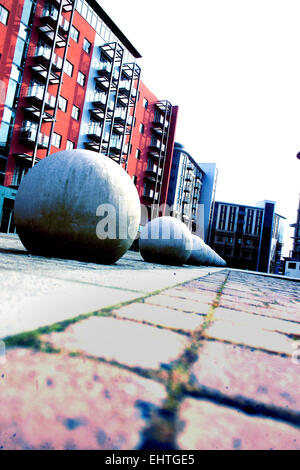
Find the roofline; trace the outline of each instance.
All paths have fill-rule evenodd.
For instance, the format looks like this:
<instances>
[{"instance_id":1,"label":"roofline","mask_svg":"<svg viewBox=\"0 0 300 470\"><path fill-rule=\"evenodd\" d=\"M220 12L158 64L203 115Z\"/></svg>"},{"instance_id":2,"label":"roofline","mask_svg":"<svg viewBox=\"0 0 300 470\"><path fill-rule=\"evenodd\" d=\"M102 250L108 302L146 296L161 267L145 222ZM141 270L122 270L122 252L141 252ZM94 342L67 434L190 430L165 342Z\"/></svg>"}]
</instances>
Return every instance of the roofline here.
<instances>
[{"instance_id":1,"label":"roofline","mask_svg":"<svg viewBox=\"0 0 300 470\"><path fill-rule=\"evenodd\" d=\"M257 209L263 210L266 208L258 206L254 206L243 204L237 203L233 203L222 201L215 201L215 203L228 205L237 206L242 206L246 208ZM273 213L283 219L287 220L287 218L275 212Z\"/></svg>"},{"instance_id":2,"label":"roofline","mask_svg":"<svg viewBox=\"0 0 300 470\"><path fill-rule=\"evenodd\" d=\"M197 168L199 170L204 174L206 174L204 170L201 167L199 163L195 161L193 157L185 150L183 145L177 142L175 142L174 145L174 150L177 150L182 152L185 153L192 162Z\"/></svg>"},{"instance_id":3,"label":"roofline","mask_svg":"<svg viewBox=\"0 0 300 470\"><path fill-rule=\"evenodd\" d=\"M141 55L129 40L122 32L114 22L99 4L97 0L87 0L88 3L94 8L97 13L101 18L124 45L135 58L139 58L143 57Z\"/></svg>"}]
</instances>

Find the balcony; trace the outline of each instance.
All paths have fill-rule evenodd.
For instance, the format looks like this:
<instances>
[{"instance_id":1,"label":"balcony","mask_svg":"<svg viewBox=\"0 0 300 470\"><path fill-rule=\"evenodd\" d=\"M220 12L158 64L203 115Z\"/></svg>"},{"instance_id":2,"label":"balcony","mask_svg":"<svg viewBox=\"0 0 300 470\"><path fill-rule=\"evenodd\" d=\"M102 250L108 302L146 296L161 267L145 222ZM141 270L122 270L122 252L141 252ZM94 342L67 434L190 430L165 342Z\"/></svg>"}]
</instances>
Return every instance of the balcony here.
<instances>
[{"instance_id":1,"label":"balcony","mask_svg":"<svg viewBox=\"0 0 300 470\"><path fill-rule=\"evenodd\" d=\"M164 153L166 148L165 144L164 144L160 141L156 141L156 142L152 140L150 146L151 149L155 151L155 150L160 151Z\"/></svg>"},{"instance_id":2,"label":"balcony","mask_svg":"<svg viewBox=\"0 0 300 470\"><path fill-rule=\"evenodd\" d=\"M41 17L41 21L42 25L38 27L40 33L44 40L50 44L53 44L55 33L56 26L58 15L58 11L54 9L45 8L43 12ZM55 47L66 47L66 38L70 25L68 21L62 15L59 20L59 26L57 34L56 39Z\"/></svg>"},{"instance_id":3,"label":"balcony","mask_svg":"<svg viewBox=\"0 0 300 470\"><path fill-rule=\"evenodd\" d=\"M155 199L157 202L159 195L159 194L157 191L155 194L153 189L146 189L145 191L144 189L143 197L152 201Z\"/></svg>"},{"instance_id":4,"label":"balcony","mask_svg":"<svg viewBox=\"0 0 300 470\"><path fill-rule=\"evenodd\" d=\"M114 116L115 121L119 122L123 121L124 123L126 119L126 109L118 107L119 108L116 108Z\"/></svg>"},{"instance_id":5,"label":"balcony","mask_svg":"<svg viewBox=\"0 0 300 470\"><path fill-rule=\"evenodd\" d=\"M34 85L28 89L27 98L28 101L38 106L41 106L44 96L44 88L38 85ZM48 92L46 92L45 97L45 109L53 109L55 108L55 104L56 98Z\"/></svg>"},{"instance_id":6,"label":"balcony","mask_svg":"<svg viewBox=\"0 0 300 470\"><path fill-rule=\"evenodd\" d=\"M49 68L50 65L51 49L43 46L37 46L34 57L35 62L39 63L47 68ZM61 58L55 54L53 56L52 67L52 71L61 71L63 62Z\"/></svg>"},{"instance_id":7,"label":"balcony","mask_svg":"<svg viewBox=\"0 0 300 470\"><path fill-rule=\"evenodd\" d=\"M87 129L87 136L91 139L95 141L100 142L101 134L102 127L98 124L96 123L92 123L94 124L90 124Z\"/></svg>"},{"instance_id":8,"label":"balcony","mask_svg":"<svg viewBox=\"0 0 300 470\"><path fill-rule=\"evenodd\" d=\"M121 94L125 94L127 97L130 93L130 90L131 86L129 81L125 80L121 81L120 80L119 89L119 93Z\"/></svg>"},{"instance_id":9,"label":"balcony","mask_svg":"<svg viewBox=\"0 0 300 470\"><path fill-rule=\"evenodd\" d=\"M62 2L63 5L63 11L67 12L72 10L73 0L50 0L53 5L55 5L58 9L60 6Z\"/></svg>"},{"instance_id":10,"label":"balcony","mask_svg":"<svg viewBox=\"0 0 300 470\"><path fill-rule=\"evenodd\" d=\"M112 65L110 63L106 62L105 63L101 62L98 65L98 75L102 76L106 76L106 77L110 76L112 69Z\"/></svg>"},{"instance_id":11,"label":"balcony","mask_svg":"<svg viewBox=\"0 0 300 470\"><path fill-rule=\"evenodd\" d=\"M90 100L95 106L101 109L104 109L106 104L107 97L106 94L97 92L94 92L91 97Z\"/></svg>"},{"instance_id":12,"label":"balcony","mask_svg":"<svg viewBox=\"0 0 300 470\"><path fill-rule=\"evenodd\" d=\"M34 145L36 141L37 133L37 127L29 125L26 125L21 128L19 139L25 143L32 145ZM38 147L41 148L47 148L49 143L49 136L45 135L46 134L39 133L38 142Z\"/></svg>"}]
</instances>

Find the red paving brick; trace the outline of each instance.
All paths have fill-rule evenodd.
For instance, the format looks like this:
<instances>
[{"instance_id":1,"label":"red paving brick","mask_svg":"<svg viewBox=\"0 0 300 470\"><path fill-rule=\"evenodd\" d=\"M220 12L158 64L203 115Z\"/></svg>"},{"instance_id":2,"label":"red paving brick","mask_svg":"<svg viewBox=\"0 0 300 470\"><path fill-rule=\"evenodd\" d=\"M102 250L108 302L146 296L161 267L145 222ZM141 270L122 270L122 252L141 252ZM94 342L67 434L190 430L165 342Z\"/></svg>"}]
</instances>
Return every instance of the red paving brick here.
<instances>
[{"instance_id":1,"label":"red paving brick","mask_svg":"<svg viewBox=\"0 0 300 470\"><path fill-rule=\"evenodd\" d=\"M191 381L195 387L206 387L231 398L241 400L250 399L260 403L278 407L300 415L300 365L292 362L291 358L283 357L256 350L212 341L205 341L203 345L198 359L191 369Z\"/></svg>"},{"instance_id":2,"label":"red paving brick","mask_svg":"<svg viewBox=\"0 0 300 470\"><path fill-rule=\"evenodd\" d=\"M147 424L147 415L155 408L161 405L166 396L165 388L156 382L143 378L119 368L80 358L33 352L22 349L8 351L6 364L1 366L0 383L0 449L133 449L141 445L142 431Z\"/></svg>"},{"instance_id":3,"label":"red paving brick","mask_svg":"<svg viewBox=\"0 0 300 470\"><path fill-rule=\"evenodd\" d=\"M183 450L296 450L300 450L300 429L290 425L272 419L250 416L238 410L215 404L205 400L201 400L186 398L183 402L180 408L177 423L177 431L178 429L177 441L178 447Z\"/></svg>"}]
</instances>

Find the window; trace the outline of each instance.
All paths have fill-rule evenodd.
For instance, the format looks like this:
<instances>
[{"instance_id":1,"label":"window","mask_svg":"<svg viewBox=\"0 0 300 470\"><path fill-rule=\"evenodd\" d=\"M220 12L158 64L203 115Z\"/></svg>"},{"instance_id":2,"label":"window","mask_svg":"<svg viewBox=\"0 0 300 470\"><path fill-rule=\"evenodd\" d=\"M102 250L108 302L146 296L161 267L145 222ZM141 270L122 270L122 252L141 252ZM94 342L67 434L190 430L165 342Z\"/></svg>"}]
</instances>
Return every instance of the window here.
<instances>
[{"instance_id":1,"label":"window","mask_svg":"<svg viewBox=\"0 0 300 470\"><path fill-rule=\"evenodd\" d=\"M288 268L291 269L296 269L296 263L290 262L288 264Z\"/></svg>"},{"instance_id":2,"label":"window","mask_svg":"<svg viewBox=\"0 0 300 470\"><path fill-rule=\"evenodd\" d=\"M145 130L144 123L143 125L141 122L140 127L139 129L141 134L144 134L144 128Z\"/></svg>"},{"instance_id":3,"label":"window","mask_svg":"<svg viewBox=\"0 0 300 470\"><path fill-rule=\"evenodd\" d=\"M137 183L137 176L133 175L132 178L134 185L138 184Z\"/></svg>"},{"instance_id":4,"label":"window","mask_svg":"<svg viewBox=\"0 0 300 470\"><path fill-rule=\"evenodd\" d=\"M85 37L84 39L83 46L83 50L89 54L91 49L91 44Z\"/></svg>"},{"instance_id":5,"label":"window","mask_svg":"<svg viewBox=\"0 0 300 470\"><path fill-rule=\"evenodd\" d=\"M62 139L61 135L57 134L54 132L52 137L52 141L51 143L54 147L59 148L60 148L61 143L61 139Z\"/></svg>"},{"instance_id":6,"label":"window","mask_svg":"<svg viewBox=\"0 0 300 470\"><path fill-rule=\"evenodd\" d=\"M141 150L140 149L136 149L136 151L135 158L139 160L140 160L141 154Z\"/></svg>"},{"instance_id":7,"label":"window","mask_svg":"<svg viewBox=\"0 0 300 470\"><path fill-rule=\"evenodd\" d=\"M71 29L70 36L74 41L78 43L79 37L79 31L73 26L71 26Z\"/></svg>"},{"instance_id":8,"label":"window","mask_svg":"<svg viewBox=\"0 0 300 470\"><path fill-rule=\"evenodd\" d=\"M78 71L77 82L79 84L82 86L86 85L85 84L86 77L85 74L81 73L83 72Z\"/></svg>"},{"instance_id":9,"label":"window","mask_svg":"<svg viewBox=\"0 0 300 470\"><path fill-rule=\"evenodd\" d=\"M7 25L9 12L8 11L4 6L0 4L0 21L2 24Z\"/></svg>"},{"instance_id":10,"label":"window","mask_svg":"<svg viewBox=\"0 0 300 470\"><path fill-rule=\"evenodd\" d=\"M64 98L61 96L59 96L58 101L58 107L61 111L66 112L67 108L67 105L68 101Z\"/></svg>"},{"instance_id":11,"label":"window","mask_svg":"<svg viewBox=\"0 0 300 470\"><path fill-rule=\"evenodd\" d=\"M143 100L143 107L146 109L148 109L148 101L145 97Z\"/></svg>"},{"instance_id":12,"label":"window","mask_svg":"<svg viewBox=\"0 0 300 470\"><path fill-rule=\"evenodd\" d=\"M80 113L80 109L77 106L73 105L72 110L71 116L76 120L79 120Z\"/></svg>"},{"instance_id":13,"label":"window","mask_svg":"<svg viewBox=\"0 0 300 470\"><path fill-rule=\"evenodd\" d=\"M73 68L74 68L72 64L67 60L66 59L64 66L64 72L71 77L72 77L73 73Z\"/></svg>"},{"instance_id":14,"label":"window","mask_svg":"<svg viewBox=\"0 0 300 470\"><path fill-rule=\"evenodd\" d=\"M66 150L70 150L74 149L75 145L74 142L73 142L69 140L67 140L66 146Z\"/></svg>"},{"instance_id":15,"label":"window","mask_svg":"<svg viewBox=\"0 0 300 470\"><path fill-rule=\"evenodd\" d=\"M252 245L252 241L250 239L246 239L245 242L246 245L251 246Z\"/></svg>"}]
</instances>

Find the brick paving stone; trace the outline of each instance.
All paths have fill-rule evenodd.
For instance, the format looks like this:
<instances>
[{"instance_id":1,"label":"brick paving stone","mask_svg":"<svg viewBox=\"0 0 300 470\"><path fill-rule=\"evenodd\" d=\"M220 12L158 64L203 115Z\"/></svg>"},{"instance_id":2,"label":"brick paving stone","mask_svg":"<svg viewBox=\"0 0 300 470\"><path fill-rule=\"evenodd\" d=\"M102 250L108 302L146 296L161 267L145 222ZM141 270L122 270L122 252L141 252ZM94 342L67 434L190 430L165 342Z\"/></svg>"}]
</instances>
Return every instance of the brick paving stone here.
<instances>
[{"instance_id":1,"label":"brick paving stone","mask_svg":"<svg viewBox=\"0 0 300 470\"><path fill-rule=\"evenodd\" d=\"M226 297L221 296L219 306L228 309L236 310L254 314L267 316L285 320L290 320L296 322L300 322L300 307L296 307L288 305L284 307L273 304L265 305L261 306L261 307L240 302L238 298L234 301L228 301Z\"/></svg>"},{"instance_id":2,"label":"brick paving stone","mask_svg":"<svg viewBox=\"0 0 300 470\"><path fill-rule=\"evenodd\" d=\"M142 430L148 425L147 415L154 409L161 406L167 395L163 386L151 380L142 378L130 372L95 361L52 354L48 354L21 349L8 351L6 364L0 366L0 448L5 449L122 449L134 449L140 446Z\"/></svg>"},{"instance_id":3,"label":"brick paving stone","mask_svg":"<svg viewBox=\"0 0 300 470\"><path fill-rule=\"evenodd\" d=\"M234 399L249 399L288 410L300 416L300 364L294 364L290 358L266 353L261 351L215 341L205 341L201 349L199 357L191 369L191 382L196 387L205 387Z\"/></svg>"},{"instance_id":4,"label":"brick paving stone","mask_svg":"<svg viewBox=\"0 0 300 470\"><path fill-rule=\"evenodd\" d=\"M200 328L204 322L204 318L199 315L179 311L143 303L135 303L121 308L113 312L115 314L120 317L142 321L165 327L178 329L186 331L192 331Z\"/></svg>"},{"instance_id":5,"label":"brick paving stone","mask_svg":"<svg viewBox=\"0 0 300 470\"><path fill-rule=\"evenodd\" d=\"M115 361L128 366L149 369L159 368L161 364L168 363L175 359L181 354L188 343L188 337L170 331L144 325L129 321L103 317L92 317L88 319L74 324L61 333L52 333L49 335L45 335L41 338L57 347L72 351L80 351L88 355L90 355L110 361Z\"/></svg>"},{"instance_id":6,"label":"brick paving stone","mask_svg":"<svg viewBox=\"0 0 300 470\"><path fill-rule=\"evenodd\" d=\"M162 295L170 297L173 297L195 301L199 301L203 303L211 303L215 300L216 296L216 294L212 292L199 292L185 288L175 287L177 288L169 289L166 290L160 293Z\"/></svg>"},{"instance_id":7,"label":"brick paving stone","mask_svg":"<svg viewBox=\"0 0 300 470\"><path fill-rule=\"evenodd\" d=\"M172 297L168 297L163 295L155 295L157 296L152 296L145 299L145 303L153 305L156 305L164 307L168 307L174 309L180 310L186 312L201 314L207 314L211 308L211 304L204 302Z\"/></svg>"},{"instance_id":8,"label":"brick paving stone","mask_svg":"<svg viewBox=\"0 0 300 470\"><path fill-rule=\"evenodd\" d=\"M204 331L203 335L208 338L214 339L261 349L280 354L293 355L293 340L282 334L258 329L260 328L251 328L245 325L238 325L233 322L225 320L217 320Z\"/></svg>"},{"instance_id":9,"label":"brick paving stone","mask_svg":"<svg viewBox=\"0 0 300 470\"><path fill-rule=\"evenodd\" d=\"M186 398L180 407L177 425L178 432L177 439L178 448L184 450L295 450L300 450L300 429L285 423L271 419L251 416L237 410L215 404L206 400L201 400Z\"/></svg>"},{"instance_id":10,"label":"brick paving stone","mask_svg":"<svg viewBox=\"0 0 300 470\"><path fill-rule=\"evenodd\" d=\"M300 336L300 324L292 321L283 320L260 315L256 315L251 313L247 313L242 311L232 310L220 307L214 311L214 320L227 320L233 322L237 325L243 325L248 326L251 328L255 328L270 331L275 331L289 335Z\"/></svg>"},{"instance_id":11,"label":"brick paving stone","mask_svg":"<svg viewBox=\"0 0 300 470\"><path fill-rule=\"evenodd\" d=\"M248 299L237 296L229 296L222 293L220 304L222 304L222 306L229 306L229 309L232 305L233 307L240 306L242 307L247 306L251 306L262 308L266 308L266 305L261 301L254 298L253 297Z\"/></svg>"}]
</instances>

